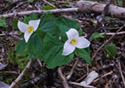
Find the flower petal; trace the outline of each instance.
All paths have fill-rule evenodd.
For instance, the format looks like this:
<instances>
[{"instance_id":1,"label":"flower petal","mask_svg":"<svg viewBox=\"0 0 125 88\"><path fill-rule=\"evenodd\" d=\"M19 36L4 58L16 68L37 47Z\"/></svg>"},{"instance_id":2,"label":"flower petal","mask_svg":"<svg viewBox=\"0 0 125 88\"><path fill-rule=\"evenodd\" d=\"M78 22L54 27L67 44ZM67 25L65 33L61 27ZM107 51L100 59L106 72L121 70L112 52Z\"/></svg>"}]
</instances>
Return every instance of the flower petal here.
<instances>
[{"instance_id":1,"label":"flower petal","mask_svg":"<svg viewBox=\"0 0 125 88\"><path fill-rule=\"evenodd\" d=\"M27 30L29 26L26 24L20 21L18 21L18 24L17 24L20 31L24 33L25 31L26 33L26 29Z\"/></svg>"},{"instance_id":2,"label":"flower petal","mask_svg":"<svg viewBox=\"0 0 125 88\"><path fill-rule=\"evenodd\" d=\"M75 46L71 45L69 40L67 40L64 45L63 51L62 55L66 56L70 54L75 50Z\"/></svg>"},{"instance_id":3,"label":"flower petal","mask_svg":"<svg viewBox=\"0 0 125 88\"><path fill-rule=\"evenodd\" d=\"M76 47L79 48L86 48L90 46L90 43L86 38L82 37L78 37L76 38L77 42Z\"/></svg>"},{"instance_id":4,"label":"flower petal","mask_svg":"<svg viewBox=\"0 0 125 88\"><path fill-rule=\"evenodd\" d=\"M40 21L40 19L38 20L33 20L29 21L29 25L34 27L34 31L36 31L39 25Z\"/></svg>"},{"instance_id":5,"label":"flower petal","mask_svg":"<svg viewBox=\"0 0 125 88\"><path fill-rule=\"evenodd\" d=\"M24 34L24 38L26 42L27 43L29 39L33 32L31 33L29 33L25 32Z\"/></svg>"},{"instance_id":6,"label":"flower petal","mask_svg":"<svg viewBox=\"0 0 125 88\"><path fill-rule=\"evenodd\" d=\"M77 30L73 28L69 28L71 29L67 32L66 32L68 39L71 39L75 37L79 37L79 34Z\"/></svg>"}]
</instances>

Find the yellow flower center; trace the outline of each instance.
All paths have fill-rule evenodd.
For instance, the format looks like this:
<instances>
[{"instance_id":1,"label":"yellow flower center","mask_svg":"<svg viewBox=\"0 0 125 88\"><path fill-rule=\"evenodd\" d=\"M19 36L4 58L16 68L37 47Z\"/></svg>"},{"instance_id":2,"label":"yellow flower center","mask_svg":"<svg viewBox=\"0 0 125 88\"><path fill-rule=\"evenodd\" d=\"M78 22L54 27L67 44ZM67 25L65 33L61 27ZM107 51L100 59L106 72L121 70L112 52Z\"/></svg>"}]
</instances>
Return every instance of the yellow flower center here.
<instances>
[{"instance_id":1,"label":"yellow flower center","mask_svg":"<svg viewBox=\"0 0 125 88\"><path fill-rule=\"evenodd\" d=\"M27 31L25 32L30 33L33 31L33 28L34 30L33 26L29 26Z\"/></svg>"},{"instance_id":2,"label":"yellow flower center","mask_svg":"<svg viewBox=\"0 0 125 88\"><path fill-rule=\"evenodd\" d=\"M69 42L73 45L76 45L77 43L76 39L74 38Z\"/></svg>"}]
</instances>

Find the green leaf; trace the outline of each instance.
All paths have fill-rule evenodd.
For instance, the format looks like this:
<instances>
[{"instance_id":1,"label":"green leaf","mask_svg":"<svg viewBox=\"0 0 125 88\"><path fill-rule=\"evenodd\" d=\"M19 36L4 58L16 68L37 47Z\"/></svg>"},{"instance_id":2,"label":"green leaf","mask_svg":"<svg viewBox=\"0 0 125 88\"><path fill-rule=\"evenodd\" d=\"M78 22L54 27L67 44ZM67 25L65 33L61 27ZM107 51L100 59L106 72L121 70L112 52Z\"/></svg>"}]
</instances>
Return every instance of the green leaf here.
<instances>
[{"instance_id":1,"label":"green leaf","mask_svg":"<svg viewBox=\"0 0 125 88\"><path fill-rule=\"evenodd\" d=\"M49 5L45 5L41 7L45 10L50 10L55 9L51 6Z\"/></svg>"},{"instance_id":2,"label":"green leaf","mask_svg":"<svg viewBox=\"0 0 125 88\"><path fill-rule=\"evenodd\" d=\"M20 41L16 47L16 52L18 56L26 56L24 55L28 54L28 47L26 46L28 46L24 39Z\"/></svg>"},{"instance_id":3,"label":"green leaf","mask_svg":"<svg viewBox=\"0 0 125 88\"><path fill-rule=\"evenodd\" d=\"M21 40L19 44L17 45L16 50L16 51L19 56L23 56L28 55L30 58L35 59L40 57L42 53L42 39L40 35L38 34L33 33L35 34L31 35L30 39L29 40L27 44L25 41L26 40Z\"/></svg>"},{"instance_id":4,"label":"green leaf","mask_svg":"<svg viewBox=\"0 0 125 88\"><path fill-rule=\"evenodd\" d=\"M50 35L46 35L43 41L43 53L44 51L43 56L44 54L43 58L41 58L42 61L46 61L45 62L47 66L47 68L51 68L50 69L54 68L58 66L61 66L68 63L73 59L74 55L75 54L72 54L68 56L63 56L62 53L63 47L63 43L57 38Z\"/></svg>"},{"instance_id":5,"label":"green leaf","mask_svg":"<svg viewBox=\"0 0 125 88\"><path fill-rule=\"evenodd\" d=\"M30 20L37 20L38 19L38 15L36 14L32 14L29 16Z\"/></svg>"},{"instance_id":6,"label":"green leaf","mask_svg":"<svg viewBox=\"0 0 125 88\"><path fill-rule=\"evenodd\" d=\"M69 3L64 3L64 5L69 6L71 4Z\"/></svg>"},{"instance_id":7,"label":"green leaf","mask_svg":"<svg viewBox=\"0 0 125 88\"><path fill-rule=\"evenodd\" d=\"M78 30L80 29L80 25L78 21L69 19L67 19L63 17L56 18L52 13L48 12L42 15L39 29L47 32L53 34L66 35L65 32L67 32L70 28L74 28Z\"/></svg>"},{"instance_id":8,"label":"green leaf","mask_svg":"<svg viewBox=\"0 0 125 88\"><path fill-rule=\"evenodd\" d=\"M95 34L94 32L90 38L90 40L94 40L100 38L105 38L105 36L97 32L95 32Z\"/></svg>"},{"instance_id":9,"label":"green leaf","mask_svg":"<svg viewBox=\"0 0 125 88\"><path fill-rule=\"evenodd\" d=\"M38 19L38 15L36 14L32 14L29 16L24 16L24 21L22 22L29 24L27 23L31 20L37 20Z\"/></svg>"},{"instance_id":10,"label":"green leaf","mask_svg":"<svg viewBox=\"0 0 125 88\"><path fill-rule=\"evenodd\" d=\"M76 28L74 29L79 30L80 29L80 25L78 21L73 19L71 19L73 20L62 17L58 17L60 18L57 18L56 22L58 25L59 31L60 29L60 34L65 35L66 35L66 32L71 28Z\"/></svg>"},{"instance_id":11,"label":"green leaf","mask_svg":"<svg viewBox=\"0 0 125 88\"><path fill-rule=\"evenodd\" d=\"M92 22L93 26L96 26L97 24L96 20L94 23L94 21Z\"/></svg>"},{"instance_id":12,"label":"green leaf","mask_svg":"<svg viewBox=\"0 0 125 88\"><path fill-rule=\"evenodd\" d=\"M34 0L27 0L30 2L34 2Z\"/></svg>"},{"instance_id":13,"label":"green leaf","mask_svg":"<svg viewBox=\"0 0 125 88\"><path fill-rule=\"evenodd\" d=\"M37 34L34 33L34 34L30 39L28 43L28 50L29 56L33 59L39 58L41 56L42 52L42 42L41 37Z\"/></svg>"},{"instance_id":14,"label":"green leaf","mask_svg":"<svg viewBox=\"0 0 125 88\"><path fill-rule=\"evenodd\" d=\"M7 26L6 21L4 17L1 17L0 22L0 27L8 27L8 24Z\"/></svg>"},{"instance_id":15,"label":"green leaf","mask_svg":"<svg viewBox=\"0 0 125 88\"><path fill-rule=\"evenodd\" d=\"M123 1L122 0L118 0L118 4L121 5L123 4Z\"/></svg>"},{"instance_id":16,"label":"green leaf","mask_svg":"<svg viewBox=\"0 0 125 88\"><path fill-rule=\"evenodd\" d=\"M83 32L82 28L80 28L79 33L79 34L81 37Z\"/></svg>"},{"instance_id":17,"label":"green leaf","mask_svg":"<svg viewBox=\"0 0 125 88\"><path fill-rule=\"evenodd\" d=\"M115 44L107 44L109 45L105 45L104 48L107 53L109 56L109 57L113 58L112 57L116 55L117 51L117 46L116 48Z\"/></svg>"},{"instance_id":18,"label":"green leaf","mask_svg":"<svg viewBox=\"0 0 125 88\"><path fill-rule=\"evenodd\" d=\"M39 27L39 29L47 32L52 34L56 34L60 32L59 31L58 27L56 23L56 19L54 15L52 13L48 12L46 13L44 13L41 17L41 21Z\"/></svg>"},{"instance_id":19,"label":"green leaf","mask_svg":"<svg viewBox=\"0 0 125 88\"><path fill-rule=\"evenodd\" d=\"M90 49L88 48L79 49L77 48L75 52L76 55L82 58L91 66L92 66L92 64L90 54Z\"/></svg>"},{"instance_id":20,"label":"green leaf","mask_svg":"<svg viewBox=\"0 0 125 88\"><path fill-rule=\"evenodd\" d=\"M17 25L18 21L16 20L12 22L12 26L14 29L18 29Z\"/></svg>"}]
</instances>

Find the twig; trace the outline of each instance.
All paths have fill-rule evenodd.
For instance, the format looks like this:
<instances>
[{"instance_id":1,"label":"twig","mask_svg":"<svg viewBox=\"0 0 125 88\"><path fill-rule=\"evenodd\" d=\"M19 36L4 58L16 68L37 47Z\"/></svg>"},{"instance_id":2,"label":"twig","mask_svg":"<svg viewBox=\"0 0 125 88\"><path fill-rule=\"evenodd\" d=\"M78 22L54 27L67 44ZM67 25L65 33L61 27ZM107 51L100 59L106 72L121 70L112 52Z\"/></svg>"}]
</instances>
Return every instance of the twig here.
<instances>
[{"instance_id":1,"label":"twig","mask_svg":"<svg viewBox=\"0 0 125 88\"><path fill-rule=\"evenodd\" d=\"M45 0L43 0L45 3L53 7L54 8L56 8L56 6Z\"/></svg>"},{"instance_id":2,"label":"twig","mask_svg":"<svg viewBox=\"0 0 125 88\"><path fill-rule=\"evenodd\" d=\"M125 79L122 72L121 65L120 61L118 61L119 69L119 73L120 71L121 77L125 88Z\"/></svg>"},{"instance_id":3,"label":"twig","mask_svg":"<svg viewBox=\"0 0 125 88\"><path fill-rule=\"evenodd\" d=\"M70 88L68 84L66 79L62 73L62 71L60 67L58 69L58 73L60 77L61 81L62 79L62 83L64 87L65 88Z\"/></svg>"},{"instance_id":4,"label":"twig","mask_svg":"<svg viewBox=\"0 0 125 88\"><path fill-rule=\"evenodd\" d=\"M71 77L76 66L79 60L77 59L75 63L70 72L67 76L66 78L68 81Z\"/></svg>"},{"instance_id":5,"label":"twig","mask_svg":"<svg viewBox=\"0 0 125 88\"><path fill-rule=\"evenodd\" d=\"M125 33L125 31L121 31L123 32L119 32L115 35L124 35ZM106 34L107 35L114 35L116 33L101 33L102 35Z\"/></svg>"},{"instance_id":6,"label":"twig","mask_svg":"<svg viewBox=\"0 0 125 88\"><path fill-rule=\"evenodd\" d=\"M96 56L97 54L104 46L105 45L110 41L111 41L114 36L118 34L117 33L121 30L122 30L123 27L124 29L125 23L123 26L119 28L119 31L118 29L114 35L113 35L105 42L96 50L98 51L95 51L94 56L93 54L92 61Z\"/></svg>"},{"instance_id":7,"label":"twig","mask_svg":"<svg viewBox=\"0 0 125 88\"><path fill-rule=\"evenodd\" d=\"M17 78L16 80L12 82L9 88L14 88L17 83L21 80L24 75L25 72L30 68L32 61L33 60L30 60L25 68Z\"/></svg>"},{"instance_id":8,"label":"twig","mask_svg":"<svg viewBox=\"0 0 125 88\"><path fill-rule=\"evenodd\" d=\"M30 86L34 84L40 80L42 82L47 78L47 74L48 73L44 72L41 74L37 77L36 77L33 79L25 83L18 88L27 88L30 84Z\"/></svg>"},{"instance_id":9,"label":"twig","mask_svg":"<svg viewBox=\"0 0 125 88\"><path fill-rule=\"evenodd\" d=\"M107 73L102 76L101 78L103 78L107 76L112 74L114 72L112 71L111 71ZM99 78L94 81L95 82L96 82L100 79Z\"/></svg>"},{"instance_id":10,"label":"twig","mask_svg":"<svg viewBox=\"0 0 125 88\"><path fill-rule=\"evenodd\" d=\"M42 66L43 68L43 66L40 60L38 58L37 61L41 68Z\"/></svg>"},{"instance_id":11,"label":"twig","mask_svg":"<svg viewBox=\"0 0 125 88\"><path fill-rule=\"evenodd\" d=\"M3 71L7 74L14 74L19 75L19 72L13 71ZM0 73L4 73L2 72L0 72Z\"/></svg>"},{"instance_id":12,"label":"twig","mask_svg":"<svg viewBox=\"0 0 125 88\"><path fill-rule=\"evenodd\" d=\"M22 16L36 13L39 14L41 14L47 12L58 13L71 12L77 12L78 10L78 8L67 8L65 9L60 9L46 10L34 10L28 11L16 12L17 15ZM7 18L15 15L15 13L10 13L6 14L0 15L0 19L3 15L4 18Z\"/></svg>"},{"instance_id":13,"label":"twig","mask_svg":"<svg viewBox=\"0 0 125 88\"><path fill-rule=\"evenodd\" d=\"M83 84L75 82L67 82L70 84L78 86L85 87ZM87 88L95 88L92 86L87 86Z\"/></svg>"}]
</instances>

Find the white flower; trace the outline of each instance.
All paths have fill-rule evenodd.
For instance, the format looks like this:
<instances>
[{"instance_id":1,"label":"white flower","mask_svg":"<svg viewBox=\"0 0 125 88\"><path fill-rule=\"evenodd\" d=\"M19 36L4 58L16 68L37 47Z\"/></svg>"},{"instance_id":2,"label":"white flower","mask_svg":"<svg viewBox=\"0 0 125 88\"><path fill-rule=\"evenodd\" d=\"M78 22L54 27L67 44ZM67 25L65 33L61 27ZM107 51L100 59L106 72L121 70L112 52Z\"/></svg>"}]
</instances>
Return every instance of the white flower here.
<instances>
[{"instance_id":1,"label":"white flower","mask_svg":"<svg viewBox=\"0 0 125 88\"><path fill-rule=\"evenodd\" d=\"M67 32L66 33L66 34L68 38L69 39L65 42L62 55L66 56L72 53L75 49L75 47L80 48L85 48L89 47L90 43L87 39L83 37L84 36L79 37L79 34L77 30L73 28L72 28Z\"/></svg>"},{"instance_id":2,"label":"white flower","mask_svg":"<svg viewBox=\"0 0 125 88\"><path fill-rule=\"evenodd\" d=\"M24 33L24 38L26 42L27 43L29 39L32 34L32 33L36 31L39 25L40 21L40 19L38 20L33 20L29 21L29 24L26 24L20 21L18 21L18 27L20 31Z\"/></svg>"}]
</instances>

